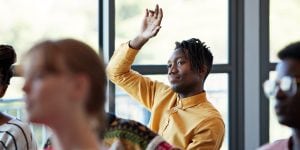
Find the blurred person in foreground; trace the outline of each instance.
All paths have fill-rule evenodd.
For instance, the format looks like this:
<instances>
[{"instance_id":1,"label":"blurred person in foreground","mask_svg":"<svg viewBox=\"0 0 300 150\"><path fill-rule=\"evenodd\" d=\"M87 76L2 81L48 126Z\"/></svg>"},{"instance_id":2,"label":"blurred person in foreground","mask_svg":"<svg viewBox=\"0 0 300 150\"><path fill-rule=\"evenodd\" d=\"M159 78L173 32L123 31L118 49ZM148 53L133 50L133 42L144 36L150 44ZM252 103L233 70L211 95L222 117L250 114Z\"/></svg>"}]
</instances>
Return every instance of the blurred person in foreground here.
<instances>
[{"instance_id":1,"label":"blurred person in foreground","mask_svg":"<svg viewBox=\"0 0 300 150\"><path fill-rule=\"evenodd\" d=\"M267 96L271 99L275 99L276 101L274 108L280 124L288 126L292 129L292 134L290 138L286 139L279 140L269 144L263 146L258 150L300 150L300 42L296 42L289 45L283 49L278 53L278 57L280 58L280 62L276 65L276 71L277 75L276 80L267 80L264 84L264 90Z\"/></svg>"},{"instance_id":2,"label":"blurred person in foreground","mask_svg":"<svg viewBox=\"0 0 300 150\"><path fill-rule=\"evenodd\" d=\"M29 125L12 116L2 112L0 112L0 149L11 150L19 149L24 150L35 150L37 149L37 145L32 135ZM9 84L10 84L10 80L13 75L12 66L12 64L14 64L16 60L16 55L15 51L13 47L9 45L0 45L0 97L2 98L5 94Z\"/></svg>"},{"instance_id":3,"label":"blurred person in foreground","mask_svg":"<svg viewBox=\"0 0 300 150\"><path fill-rule=\"evenodd\" d=\"M175 148L145 126L135 121L118 118L112 114L106 113L104 111L106 80L106 75L102 61L93 49L84 43L71 39L64 39L55 41L44 41L33 46L25 56L23 66L25 80L25 84L23 88L26 94L26 105L29 120L34 123L44 124L52 129L53 134L49 139L44 146L44 150L95 150L104 149L141 150L145 149L150 150L159 149L170 150Z\"/></svg>"},{"instance_id":4,"label":"blurred person in foreground","mask_svg":"<svg viewBox=\"0 0 300 150\"><path fill-rule=\"evenodd\" d=\"M25 78L25 83L23 89L25 96L26 107L29 121L35 123L44 124L49 127L53 133L52 141L53 143L52 147L47 147L47 149L62 150L100 150L107 149L103 144L101 139L97 135L102 132L105 124L105 113L104 109L106 82L106 76L103 62L92 48L83 42L72 39L62 39L60 40L49 40L43 41L33 46L26 54L23 61L23 74Z\"/></svg>"},{"instance_id":5,"label":"blurred person in foreground","mask_svg":"<svg viewBox=\"0 0 300 150\"><path fill-rule=\"evenodd\" d=\"M150 128L160 135L170 143L182 149L207 149L211 150L220 149L223 140L225 129L223 120L220 114L211 103L207 100L206 93L203 87L206 78L211 70L213 57L210 51L206 45L198 39L194 38L180 42L176 42L176 46L174 51L168 61L168 77L171 87L160 82L152 80L132 70L131 67L137 54L148 40L156 36L161 28L161 23L163 16L163 11L157 4L155 10L150 10L146 9L145 15L141 26L141 30L136 37L128 42L121 45L114 53L107 67L107 74L111 81L129 93L133 97L151 111ZM159 53L160 50L153 50L154 53Z\"/></svg>"}]
</instances>

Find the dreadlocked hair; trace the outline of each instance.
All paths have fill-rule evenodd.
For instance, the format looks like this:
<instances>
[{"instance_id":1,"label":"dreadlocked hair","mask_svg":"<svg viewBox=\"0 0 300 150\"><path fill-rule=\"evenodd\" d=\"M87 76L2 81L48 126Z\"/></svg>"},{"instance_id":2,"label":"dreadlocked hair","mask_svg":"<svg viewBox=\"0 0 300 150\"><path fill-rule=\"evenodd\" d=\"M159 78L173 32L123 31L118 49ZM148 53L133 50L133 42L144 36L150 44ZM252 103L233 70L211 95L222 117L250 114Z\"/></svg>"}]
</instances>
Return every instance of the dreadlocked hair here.
<instances>
[{"instance_id":1,"label":"dreadlocked hair","mask_svg":"<svg viewBox=\"0 0 300 150\"><path fill-rule=\"evenodd\" d=\"M0 82L1 82L2 85L8 85L10 82L11 77L13 76L12 65L16 60L16 55L15 51L13 47L9 45L0 45L0 73L2 77Z\"/></svg>"},{"instance_id":2,"label":"dreadlocked hair","mask_svg":"<svg viewBox=\"0 0 300 150\"><path fill-rule=\"evenodd\" d=\"M201 40L194 38L190 38L192 39L181 41L183 42L175 42L176 45L175 50L182 50L185 55L188 56L193 71L195 71L199 72L201 67L202 67L205 65L207 68L207 72L204 78L204 80L206 79L208 75L211 70L212 65L213 61L213 56L209 49L209 48L205 43L200 41Z\"/></svg>"},{"instance_id":3,"label":"dreadlocked hair","mask_svg":"<svg viewBox=\"0 0 300 150\"><path fill-rule=\"evenodd\" d=\"M300 41L297 41L299 42L292 43L287 46L281 50L278 54L278 57L282 60L291 58L292 59L300 60Z\"/></svg>"}]
</instances>

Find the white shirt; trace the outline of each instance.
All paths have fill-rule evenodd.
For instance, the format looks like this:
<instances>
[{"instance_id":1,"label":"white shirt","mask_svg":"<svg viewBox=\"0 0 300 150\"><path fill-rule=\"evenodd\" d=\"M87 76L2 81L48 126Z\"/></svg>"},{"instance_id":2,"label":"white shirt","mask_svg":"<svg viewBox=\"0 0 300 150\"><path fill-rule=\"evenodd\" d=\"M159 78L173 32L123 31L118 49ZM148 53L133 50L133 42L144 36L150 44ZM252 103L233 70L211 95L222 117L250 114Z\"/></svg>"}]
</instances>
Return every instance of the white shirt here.
<instances>
[{"instance_id":1,"label":"white shirt","mask_svg":"<svg viewBox=\"0 0 300 150\"><path fill-rule=\"evenodd\" d=\"M33 137L30 129L28 125L15 118L12 119L7 122L7 123L0 125L0 150L37 150L37 145Z\"/></svg>"}]
</instances>

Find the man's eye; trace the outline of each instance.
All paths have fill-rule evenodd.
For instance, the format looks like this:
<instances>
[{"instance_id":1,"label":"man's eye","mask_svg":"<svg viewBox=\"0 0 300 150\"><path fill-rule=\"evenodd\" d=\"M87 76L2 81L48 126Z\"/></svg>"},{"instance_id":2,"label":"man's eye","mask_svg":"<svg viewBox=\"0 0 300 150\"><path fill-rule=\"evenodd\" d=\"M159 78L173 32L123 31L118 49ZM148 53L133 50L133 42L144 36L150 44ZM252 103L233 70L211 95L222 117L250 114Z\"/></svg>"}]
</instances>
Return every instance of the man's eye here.
<instances>
[{"instance_id":1,"label":"man's eye","mask_svg":"<svg viewBox=\"0 0 300 150\"><path fill-rule=\"evenodd\" d=\"M171 68L171 66L173 65L169 64L168 63L167 68Z\"/></svg>"},{"instance_id":2,"label":"man's eye","mask_svg":"<svg viewBox=\"0 0 300 150\"><path fill-rule=\"evenodd\" d=\"M180 65L184 64L184 61L180 61L178 62L176 63Z\"/></svg>"}]
</instances>

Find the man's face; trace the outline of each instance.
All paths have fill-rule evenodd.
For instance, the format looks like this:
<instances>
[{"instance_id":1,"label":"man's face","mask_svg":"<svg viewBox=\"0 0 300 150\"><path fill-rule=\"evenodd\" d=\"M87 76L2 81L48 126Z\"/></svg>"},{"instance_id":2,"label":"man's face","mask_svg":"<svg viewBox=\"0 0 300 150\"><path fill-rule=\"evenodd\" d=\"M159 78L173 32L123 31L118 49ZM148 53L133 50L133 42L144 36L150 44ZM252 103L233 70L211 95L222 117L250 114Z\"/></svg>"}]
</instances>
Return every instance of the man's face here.
<instances>
[{"instance_id":1,"label":"man's face","mask_svg":"<svg viewBox=\"0 0 300 150\"><path fill-rule=\"evenodd\" d=\"M176 92L180 94L189 94L202 87L203 76L198 72L192 70L189 58L184 54L182 50L176 49L171 56L168 62L168 79L170 83L172 89Z\"/></svg>"},{"instance_id":2,"label":"man's face","mask_svg":"<svg viewBox=\"0 0 300 150\"><path fill-rule=\"evenodd\" d=\"M278 117L279 122L282 124L295 128L300 128L300 90L299 83L297 83L297 90L295 94L294 95L290 95L285 92L284 92L279 88L277 87L275 98L276 99L275 110L276 113ZM280 81L281 78L285 76L289 76L299 80L300 76L300 62L299 60L291 59L286 59L280 62L279 62L276 68L277 74L277 81Z\"/></svg>"}]
</instances>

